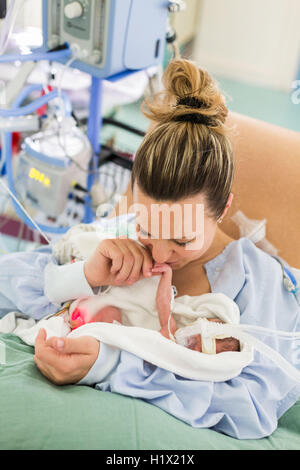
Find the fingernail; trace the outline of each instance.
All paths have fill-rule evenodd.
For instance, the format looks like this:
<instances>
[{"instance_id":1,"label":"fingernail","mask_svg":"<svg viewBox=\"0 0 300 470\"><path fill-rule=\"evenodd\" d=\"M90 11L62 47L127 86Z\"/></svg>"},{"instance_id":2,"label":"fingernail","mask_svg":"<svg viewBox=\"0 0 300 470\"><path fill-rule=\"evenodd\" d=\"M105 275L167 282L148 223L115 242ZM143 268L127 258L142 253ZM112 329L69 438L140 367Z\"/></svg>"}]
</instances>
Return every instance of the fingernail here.
<instances>
[{"instance_id":1,"label":"fingernail","mask_svg":"<svg viewBox=\"0 0 300 470\"><path fill-rule=\"evenodd\" d=\"M58 339L56 343L58 349L63 349L64 345L64 340L62 339Z\"/></svg>"}]
</instances>

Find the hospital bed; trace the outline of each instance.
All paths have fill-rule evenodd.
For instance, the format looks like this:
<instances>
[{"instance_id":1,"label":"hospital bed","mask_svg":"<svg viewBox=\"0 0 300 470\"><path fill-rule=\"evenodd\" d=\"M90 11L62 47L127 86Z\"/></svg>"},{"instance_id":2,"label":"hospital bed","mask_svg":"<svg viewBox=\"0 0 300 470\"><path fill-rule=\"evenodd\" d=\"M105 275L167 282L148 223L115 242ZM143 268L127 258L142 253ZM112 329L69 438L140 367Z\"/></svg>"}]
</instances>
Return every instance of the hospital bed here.
<instances>
[{"instance_id":1,"label":"hospital bed","mask_svg":"<svg viewBox=\"0 0 300 470\"><path fill-rule=\"evenodd\" d=\"M19 338L10 334L0 334L0 364L4 345L6 352L6 367L0 367L0 449L93 449L122 450L126 449L201 450L229 449L236 450L295 450L300 448L300 400L280 418L278 428L271 436L257 440L237 440L209 429L199 429L193 428L156 407L141 400L112 393L105 393L86 386L56 386L41 375L33 362L33 348L24 344ZM235 196L232 214L239 208L252 218L268 218L268 238L278 249L280 254L292 266L300 268L300 253L299 234L300 230L299 209L300 198L298 187L300 176L300 135L247 117L231 114L229 122L236 125L233 141L236 150L237 170L233 191ZM225 218L223 230L238 239L237 227Z\"/></svg>"}]
</instances>

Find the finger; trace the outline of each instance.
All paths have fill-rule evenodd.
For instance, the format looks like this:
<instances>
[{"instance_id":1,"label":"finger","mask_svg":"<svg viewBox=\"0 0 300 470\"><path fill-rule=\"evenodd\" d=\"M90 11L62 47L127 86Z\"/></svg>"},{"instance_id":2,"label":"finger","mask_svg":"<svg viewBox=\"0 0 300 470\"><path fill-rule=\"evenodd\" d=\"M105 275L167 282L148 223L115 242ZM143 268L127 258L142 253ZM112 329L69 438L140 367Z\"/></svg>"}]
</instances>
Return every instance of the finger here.
<instances>
[{"instance_id":1,"label":"finger","mask_svg":"<svg viewBox=\"0 0 300 470\"><path fill-rule=\"evenodd\" d=\"M163 273L167 271L166 267L164 266L155 266L152 268L152 272L158 272Z\"/></svg>"},{"instance_id":2,"label":"finger","mask_svg":"<svg viewBox=\"0 0 300 470\"><path fill-rule=\"evenodd\" d=\"M152 276L153 260L152 256L148 249L147 248L143 248L144 261L143 262L143 273L145 277L150 277Z\"/></svg>"},{"instance_id":3,"label":"finger","mask_svg":"<svg viewBox=\"0 0 300 470\"><path fill-rule=\"evenodd\" d=\"M51 337L46 341L46 346L50 347L57 351L61 351L64 347L64 338L58 337L53 337L55 336Z\"/></svg>"},{"instance_id":4,"label":"finger","mask_svg":"<svg viewBox=\"0 0 300 470\"><path fill-rule=\"evenodd\" d=\"M154 266L153 270L152 268L152 272L153 274L157 273L161 273L162 274L162 278L161 282L165 285L171 284L172 280L173 273L171 267L165 264L164 265L158 266Z\"/></svg>"},{"instance_id":5,"label":"finger","mask_svg":"<svg viewBox=\"0 0 300 470\"><path fill-rule=\"evenodd\" d=\"M115 246L114 247L111 252L111 261L112 265L110 270L111 274L115 274L119 272L122 267L123 261L123 252L119 247Z\"/></svg>"},{"instance_id":6,"label":"finger","mask_svg":"<svg viewBox=\"0 0 300 470\"><path fill-rule=\"evenodd\" d=\"M122 265L122 258L123 260L122 254L118 245L114 243L114 240L108 239L109 240L104 240L99 246L99 247L101 254L111 262L110 272L113 274L118 271L119 271Z\"/></svg>"},{"instance_id":7,"label":"finger","mask_svg":"<svg viewBox=\"0 0 300 470\"><path fill-rule=\"evenodd\" d=\"M133 254L134 258L134 263L130 274L129 275L129 279L135 282L140 279L144 277L151 277L152 275L151 268L152 270L153 262L152 257L148 249L138 243L134 240L128 238L128 247Z\"/></svg>"},{"instance_id":8,"label":"finger","mask_svg":"<svg viewBox=\"0 0 300 470\"><path fill-rule=\"evenodd\" d=\"M137 281L142 277L143 277L143 273L142 269L144 260L144 254L142 250L142 249L135 244L131 244L130 247L131 252L134 259L134 262L131 271L128 276L128 280L132 283L136 282Z\"/></svg>"},{"instance_id":9,"label":"finger","mask_svg":"<svg viewBox=\"0 0 300 470\"><path fill-rule=\"evenodd\" d=\"M55 344L55 349L62 354L79 354L88 355L95 351L95 348L100 344L98 340L89 336L83 336L79 338L72 338L68 337L60 338L55 338L52 343ZM55 342L56 339L56 343Z\"/></svg>"},{"instance_id":10,"label":"finger","mask_svg":"<svg viewBox=\"0 0 300 470\"><path fill-rule=\"evenodd\" d=\"M35 348L38 349L43 346L45 345L47 334L45 329L43 328L41 328L38 333L36 337L35 344Z\"/></svg>"},{"instance_id":11,"label":"finger","mask_svg":"<svg viewBox=\"0 0 300 470\"><path fill-rule=\"evenodd\" d=\"M135 259L135 257L131 250L130 250L128 246L124 245L119 247L122 252L123 256L122 262L122 266L118 273L117 272L116 281L121 283L126 281L128 278L131 272L134 265Z\"/></svg>"},{"instance_id":12,"label":"finger","mask_svg":"<svg viewBox=\"0 0 300 470\"><path fill-rule=\"evenodd\" d=\"M124 273L127 273L126 278L127 278L133 264L132 254L129 248L129 242L127 238L126 241L119 241L119 238L113 241L113 246L111 254L112 256L112 264L111 273L117 275L116 279L122 281L124 280ZM118 278L120 274L120 279Z\"/></svg>"}]
</instances>

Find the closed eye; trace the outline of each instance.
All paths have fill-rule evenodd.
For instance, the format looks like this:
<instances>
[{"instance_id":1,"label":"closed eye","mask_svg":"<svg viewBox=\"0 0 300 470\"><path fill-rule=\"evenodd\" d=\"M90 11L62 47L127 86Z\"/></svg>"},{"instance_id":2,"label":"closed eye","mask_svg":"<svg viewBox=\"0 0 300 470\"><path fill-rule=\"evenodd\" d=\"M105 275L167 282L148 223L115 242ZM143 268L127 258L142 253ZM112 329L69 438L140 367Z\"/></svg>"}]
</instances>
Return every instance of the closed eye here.
<instances>
[{"instance_id":1,"label":"closed eye","mask_svg":"<svg viewBox=\"0 0 300 470\"><path fill-rule=\"evenodd\" d=\"M185 242L179 242L175 240L173 240L173 242L180 246L185 246L192 242L194 240L190 240Z\"/></svg>"},{"instance_id":2,"label":"closed eye","mask_svg":"<svg viewBox=\"0 0 300 470\"><path fill-rule=\"evenodd\" d=\"M180 242L176 240L170 240L173 242L177 245L180 246L185 246L189 244L190 243L196 239L194 237L194 239L183 242ZM139 231L141 235L142 236L146 237L150 237L151 239L151 235L143 229L140 227L139 226Z\"/></svg>"}]
</instances>

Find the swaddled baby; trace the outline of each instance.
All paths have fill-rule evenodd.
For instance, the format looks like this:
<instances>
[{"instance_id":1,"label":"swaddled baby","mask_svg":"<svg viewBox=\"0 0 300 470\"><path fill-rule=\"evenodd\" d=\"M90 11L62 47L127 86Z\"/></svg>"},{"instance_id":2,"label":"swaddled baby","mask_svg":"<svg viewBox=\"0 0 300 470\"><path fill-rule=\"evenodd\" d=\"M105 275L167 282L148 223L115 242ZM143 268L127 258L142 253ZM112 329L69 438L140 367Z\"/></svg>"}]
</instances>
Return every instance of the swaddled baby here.
<instances>
[{"instance_id":1,"label":"swaddled baby","mask_svg":"<svg viewBox=\"0 0 300 470\"><path fill-rule=\"evenodd\" d=\"M172 291L174 293L172 283L172 270L169 265L156 263L153 269L153 273L161 274L156 293L156 306L160 327L160 333L165 337L169 339L175 340L174 335L178 329L176 320L172 314ZM87 323L99 322L123 324L122 313L122 309L115 305L110 304L97 309L97 298L93 297L79 299L71 304L69 311L69 320L71 328L75 329ZM188 337L185 343L186 347L195 351L201 352L218 353L228 351L240 351L240 346L239 342L236 338L228 337L216 338L213 343L213 348L206 349L200 334L196 334ZM218 318L207 318L207 320L221 323L225 323ZM130 289L130 287L124 286L120 289ZM146 294L143 301L147 302Z\"/></svg>"}]
</instances>

